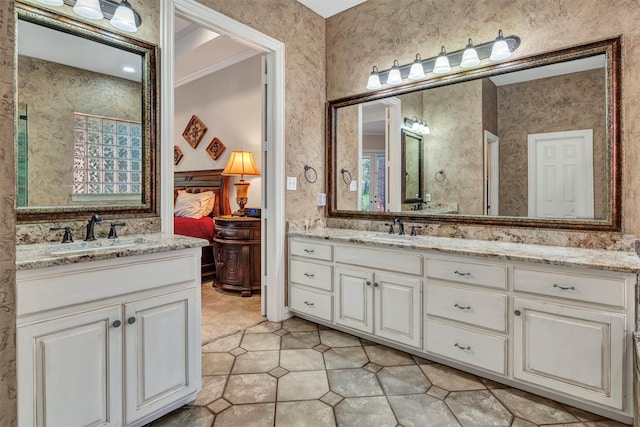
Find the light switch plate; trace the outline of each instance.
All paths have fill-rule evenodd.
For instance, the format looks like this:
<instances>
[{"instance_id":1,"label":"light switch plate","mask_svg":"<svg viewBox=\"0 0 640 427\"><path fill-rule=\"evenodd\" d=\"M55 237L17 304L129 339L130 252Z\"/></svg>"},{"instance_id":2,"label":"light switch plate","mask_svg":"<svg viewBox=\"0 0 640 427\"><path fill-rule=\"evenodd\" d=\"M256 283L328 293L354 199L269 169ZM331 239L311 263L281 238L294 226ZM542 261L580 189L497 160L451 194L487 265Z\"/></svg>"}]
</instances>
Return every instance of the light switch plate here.
<instances>
[{"instance_id":1,"label":"light switch plate","mask_svg":"<svg viewBox=\"0 0 640 427\"><path fill-rule=\"evenodd\" d=\"M326 193L318 193L317 196L317 206L326 206Z\"/></svg>"},{"instance_id":2,"label":"light switch plate","mask_svg":"<svg viewBox=\"0 0 640 427\"><path fill-rule=\"evenodd\" d=\"M425 193L425 200L426 202L430 202L431 200L431 194L429 193Z\"/></svg>"},{"instance_id":3,"label":"light switch plate","mask_svg":"<svg viewBox=\"0 0 640 427\"><path fill-rule=\"evenodd\" d=\"M287 177L287 181L286 188L288 190L296 190L297 188L297 177Z\"/></svg>"},{"instance_id":4,"label":"light switch plate","mask_svg":"<svg viewBox=\"0 0 640 427\"><path fill-rule=\"evenodd\" d=\"M357 191L357 182L356 180L352 180L350 183L350 191L355 192L353 191Z\"/></svg>"}]
</instances>

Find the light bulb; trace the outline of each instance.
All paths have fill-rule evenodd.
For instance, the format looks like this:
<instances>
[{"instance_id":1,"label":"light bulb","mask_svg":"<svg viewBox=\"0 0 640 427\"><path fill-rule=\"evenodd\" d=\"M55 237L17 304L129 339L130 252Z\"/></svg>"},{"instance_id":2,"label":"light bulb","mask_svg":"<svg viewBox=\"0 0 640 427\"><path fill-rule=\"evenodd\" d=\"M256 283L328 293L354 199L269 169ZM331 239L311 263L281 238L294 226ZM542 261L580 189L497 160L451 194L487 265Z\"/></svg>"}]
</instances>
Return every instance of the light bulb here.
<instances>
[{"instance_id":1,"label":"light bulb","mask_svg":"<svg viewBox=\"0 0 640 427\"><path fill-rule=\"evenodd\" d=\"M437 58L435 62L433 72L437 74L447 73L447 72L451 71L450 63L446 54L445 48L446 47L442 46L441 51Z\"/></svg>"},{"instance_id":2,"label":"light bulb","mask_svg":"<svg viewBox=\"0 0 640 427\"><path fill-rule=\"evenodd\" d=\"M77 0L76 4L73 7L73 11L79 15L86 18L91 19L101 19L104 17L102 11L100 7L99 0Z\"/></svg>"},{"instance_id":3,"label":"light bulb","mask_svg":"<svg viewBox=\"0 0 640 427\"><path fill-rule=\"evenodd\" d=\"M370 74L366 88L369 90L376 90L381 88L381 82L380 82L378 70L376 66L373 66L373 70Z\"/></svg>"},{"instance_id":4,"label":"light bulb","mask_svg":"<svg viewBox=\"0 0 640 427\"><path fill-rule=\"evenodd\" d=\"M468 44L463 54L462 59L460 65L462 67L473 67L479 64L480 62L478 57L477 52L473 46L471 38L469 39Z\"/></svg>"},{"instance_id":5,"label":"light bulb","mask_svg":"<svg viewBox=\"0 0 640 427\"><path fill-rule=\"evenodd\" d=\"M394 60L394 64L389 72L388 77L386 83L390 85L396 85L402 83L401 73L400 72L398 60Z\"/></svg>"},{"instance_id":6,"label":"light bulb","mask_svg":"<svg viewBox=\"0 0 640 427\"><path fill-rule=\"evenodd\" d=\"M408 78L412 80L417 80L421 79L425 77L424 69L423 67L421 58L419 54L416 54L416 58L411 66Z\"/></svg>"},{"instance_id":7,"label":"light bulb","mask_svg":"<svg viewBox=\"0 0 640 427\"><path fill-rule=\"evenodd\" d=\"M502 60L510 57L512 53L506 41L503 37L502 30L499 30L499 34L494 43L493 44L490 56L490 60L497 61Z\"/></svg>"}]
</instances>

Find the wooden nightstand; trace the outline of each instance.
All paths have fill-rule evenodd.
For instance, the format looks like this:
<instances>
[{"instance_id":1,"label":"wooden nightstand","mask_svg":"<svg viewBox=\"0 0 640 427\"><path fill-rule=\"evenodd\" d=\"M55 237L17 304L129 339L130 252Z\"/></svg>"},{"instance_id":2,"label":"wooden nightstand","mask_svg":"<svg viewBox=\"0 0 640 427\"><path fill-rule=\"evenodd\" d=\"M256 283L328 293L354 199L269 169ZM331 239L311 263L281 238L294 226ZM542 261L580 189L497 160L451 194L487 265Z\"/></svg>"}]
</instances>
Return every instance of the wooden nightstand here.
<instances>
[{"instance_id":1,"label":"wooden nightstand","mask_svg":"<svg viewBox=\"0 0 640 427\"><path fill-rule=\"evenodd\" d=\"M253 291L259 293L261 288L261 273L260 269L261 261L261 218L245 217L222 216L215 219L214 253L216 268L216 277L213 282L214 287L230 291L240 291L243 296L251 296Z\"/></svg>"}]
</instances>

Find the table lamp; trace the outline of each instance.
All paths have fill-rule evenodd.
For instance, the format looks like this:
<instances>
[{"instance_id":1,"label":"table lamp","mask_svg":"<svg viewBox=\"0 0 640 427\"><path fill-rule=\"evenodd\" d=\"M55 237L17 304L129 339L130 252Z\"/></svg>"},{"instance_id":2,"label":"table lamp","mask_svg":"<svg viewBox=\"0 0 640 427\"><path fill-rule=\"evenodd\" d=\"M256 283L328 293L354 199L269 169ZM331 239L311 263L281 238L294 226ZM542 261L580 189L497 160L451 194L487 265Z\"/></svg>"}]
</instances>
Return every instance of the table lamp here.
<instances>
[{"instance_id":1,"label":"table lamp","mask_svg":"<svg viewBox=\"0 0 640 427\"><path fill-rule=\"evenodd\" d=\"M222 173L225 176L240 176L240 181L233 183L236 187L236 201L239 207L238 211L234 212L232 216L245 216L244 208L248 200L247 194L250 183L244 180L244 175L255 176L259 176L260 174L254 163L253 156L251 152L241 150L239 151L232 151L228 162Z\"/></svg>"}]
</instances>

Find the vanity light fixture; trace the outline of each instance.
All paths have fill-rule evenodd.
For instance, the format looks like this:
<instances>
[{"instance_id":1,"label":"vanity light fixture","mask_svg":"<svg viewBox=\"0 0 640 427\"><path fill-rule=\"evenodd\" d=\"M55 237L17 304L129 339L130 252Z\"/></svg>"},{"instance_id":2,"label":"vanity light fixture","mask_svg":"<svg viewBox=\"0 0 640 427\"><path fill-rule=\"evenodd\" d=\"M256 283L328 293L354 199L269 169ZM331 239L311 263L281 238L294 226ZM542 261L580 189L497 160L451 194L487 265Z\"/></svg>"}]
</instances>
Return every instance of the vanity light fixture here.
<instances>
[{"instance_id":1,"label":"vanity light fixture","mask_svg":"<svg viewBox=\"0 0 640 427\"><path fill-rule=\"evenodd\" d=\"M402 83L402 79L400 71L399 64L398 60L394 60L393 66L392 67L388 75L388 77L386 83L390 85L396 85Z\"/></svg>"},{"instance_id":2,"label":"vanity light fixture","mask_svg":"<svg viewBox=\"0 0 640 427\"><path fill-rule=\"evenodd\" d=\"M433 69L433 73L440 74L451 72L451 68L448 57L446 53L445 46L442 46L440 53L436 59L435 64Z\"/></svg>"},{"instance_id":3,"label":"vanity light fixture","mask_svg":"<svg viewBox=\"0 0 640 427\"><path fill-rule=\"evenodd\" d=\"M421 58L419 54L416 54L416 58L412 65L411 66L409 73L408 78L413 80L417 80L421 79L425 77L424 69L423 67Z\"/></svg>"},{"instance_id":4,"label":"vanity light fixture","mask_svg":"<svg viewBox=\"0 0 640 427\"><path fill-rule=\"evenodd\" d=\"M460 66L466 68L477 66L484 59L489 59L493 61L499 61L510 57L512 53L519 47L521 41L519 37L514 35L504 37L500 29L499 34L495 40L476 45L472 44L472 39L469 37L467 47L447 54L444 46L442 46L440 53L434 57L423 59L417 54L415 60L411 63L400 65L398 60L394 60L393 66L389 69L380 71L374 66L367 83L367 90L377 90L382 88L381 82L391 85L401 84L403 79L419 80L425 77L427 73L443 74L451 71L452 67ZM420 74L420 65L424 74Z\"/></svg>"},{"instance_id":5,"label":"vanity light fixture","mask_svg":"<svg viewBox=\"0 0 640 427\"><path fill-rule=\"evenodd\" d=\"M480 62L477 52L473 45L471 37L469 38L467 47L465 48L460 65L462 67L466 68L473 67L479 64Z\"/></svg>"},{"instance_id":6,"label":"vanity light fixture","mask_svg":"<svg viewBox=\"0 0 640 427\"><path fill-rule=\"evenodd\" d=\"M74 12L79 15L88 19L108 19L112 26L120 30L128 32L136 32L141 23L141 17L131 6L128 0L36 0L40 3L49 6L60 6L64 5L71 6Z\"/></svg>"},{"instance_id":7,"label":"vanity light fixture","mask_svg":"<svg viewBox=\"0 0 640 427\"><path fill-rule=\"evenodd\" d=\"M412 119L406 118L404 120L404 126L408 129L416 133L424 135L431 134L430 129L426 122L418 119L414 116Z\"/></svg>"}]
</instances>

